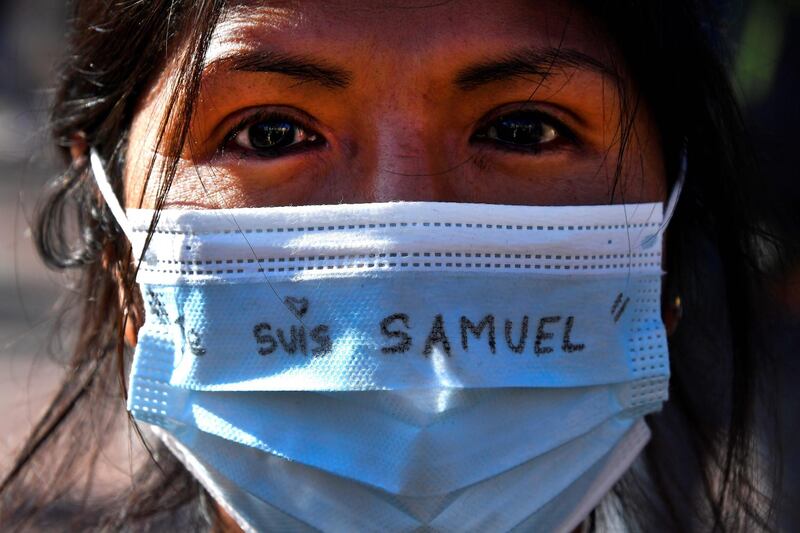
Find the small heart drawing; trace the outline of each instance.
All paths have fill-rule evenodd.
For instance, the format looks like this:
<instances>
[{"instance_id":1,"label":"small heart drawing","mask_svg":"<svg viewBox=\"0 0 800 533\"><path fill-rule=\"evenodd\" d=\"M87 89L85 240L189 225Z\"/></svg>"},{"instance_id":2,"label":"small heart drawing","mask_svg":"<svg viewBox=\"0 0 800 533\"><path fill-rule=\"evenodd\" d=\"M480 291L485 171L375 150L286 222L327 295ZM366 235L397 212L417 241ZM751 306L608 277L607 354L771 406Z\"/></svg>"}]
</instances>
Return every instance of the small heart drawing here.
<instances>
[{"instance_id":1,"label":"small heart drawing","mask_svg":"<svg viewBox=\"0 0 800 533\"><path fill-rule=\"evenodd\" d=\"M289 296L285 298L284 303L289 310L299 319L303 317L308 310L309 304L308 299L304 297L300 298Z\"/></svg>"}]
</instances>

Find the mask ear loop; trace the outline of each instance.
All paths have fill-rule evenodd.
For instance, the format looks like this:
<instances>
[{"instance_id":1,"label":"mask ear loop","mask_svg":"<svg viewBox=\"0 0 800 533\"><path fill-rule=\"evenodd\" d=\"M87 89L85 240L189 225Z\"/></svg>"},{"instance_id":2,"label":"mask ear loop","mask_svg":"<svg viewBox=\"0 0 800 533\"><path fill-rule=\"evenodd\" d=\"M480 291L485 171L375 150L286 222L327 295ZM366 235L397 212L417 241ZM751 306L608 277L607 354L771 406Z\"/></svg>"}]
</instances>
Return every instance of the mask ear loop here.
<instances>
[{"instance_id":1,"label":"mask ear loop","mask_svg":"<svg viewBox=\"0 0 800 533\"><path fill-rule=\"evenodd\" d=\"M685 182L687 167L687 150L685 142L681 151L681 155L679 171L677 178L669 197L663 216L662 221L657 230L652 234L648 235L642 240L641 247L645 249L652 247L656 242L658 236L665 230L674 214Z\"/></svg>"},{"instance_id":2,"label":"mask ear loop","mask_svg":"<svg viewBox=\"0 0 800 533\"><path fill-rule=\"evenodd\" d=\"M134 232L131 224L113 190L100 158L95 149L91 147L90 152L90 164L95 181L102 196L115 219L130 243L133 245L134 241Z\"/></svg>"},{"instance_id":3,"label":"mask ear loop","mask_svg":"<svg viewBox=\"0 0 800 533\"><path fill-rule=\"evenodd\" d=\"M133 227L125 213L114 192L99 156L94 148L90 148L89 158L93 176L100 192L106 204L134 250L135 244ZM128 392L125 381L123 359L122 342L118 346L117 353L119 372L119 378L123 395L127 402ZM120 339L126 335L126 326L129 315L129 311L124 309L120 324ZM125 296L121 305L125 307L129 297ZM143 437L139 435L144 443Z\"/></svg>"},{"instance_id":4,"label":"mask ear loop","mask_svg":"<svg viewBox=\"0 0 800 533\"><path fill-rule=\"evenodd\" d=\"M134 232L133 227L123 209L113 190L100 158L95 149L91 147L90 152L90 165L97 185L107 205L115 219L130 243L133 249L134 257L141 257L144 245L141 238L136 238ZM276 297L293 315L297 317L299 323L304 326L303 322L280 296L264 274L264 278ZM148 262L148 255L143 258ZM240 231L243 238L245 234ZM250 245L245 236L245 241ZM253 252L255 258L255 252Z\"/></svg>"}]
</instances>

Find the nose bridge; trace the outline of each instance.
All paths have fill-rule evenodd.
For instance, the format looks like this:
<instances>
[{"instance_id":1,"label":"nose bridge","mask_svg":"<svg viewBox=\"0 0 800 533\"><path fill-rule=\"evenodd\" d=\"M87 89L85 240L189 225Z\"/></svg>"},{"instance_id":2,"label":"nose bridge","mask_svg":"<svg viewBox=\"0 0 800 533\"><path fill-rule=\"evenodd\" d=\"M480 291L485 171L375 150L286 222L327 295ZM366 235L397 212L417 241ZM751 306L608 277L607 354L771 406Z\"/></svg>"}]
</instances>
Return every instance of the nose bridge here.
<instances>
[{"instance_id":1,"label":"nose bridge","mask_svg":"<svg viewBox=\"0 0 800 533\"><path fill-rule=\"evenodd\" d=\"M448 189L446 183L446 158L441 140L437 138L437 129L428 100L418 91L396 89L386 91L370 124L375 134L371 149L373 162L362 177L362 192L373 201L405 200L410 201L443 201L448 199Z\"/></svg>"}]
</instances>

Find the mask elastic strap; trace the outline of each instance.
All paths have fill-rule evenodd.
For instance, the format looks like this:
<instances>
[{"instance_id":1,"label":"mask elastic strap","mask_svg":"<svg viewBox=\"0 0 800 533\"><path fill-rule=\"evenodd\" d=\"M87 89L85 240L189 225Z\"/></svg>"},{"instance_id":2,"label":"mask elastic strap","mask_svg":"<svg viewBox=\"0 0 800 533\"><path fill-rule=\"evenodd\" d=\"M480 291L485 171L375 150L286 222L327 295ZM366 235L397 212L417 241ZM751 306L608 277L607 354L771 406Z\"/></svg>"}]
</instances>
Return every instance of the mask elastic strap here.
<instances>
[{"instance_id":1,"label":"mask elastic strap","mask_svg":"<svg viewBox=\"0 0 800 533\"><path fill-rule=\"evenodd\" d=\"M646 236L642 241L642 248L650 248L656 243L656 239L666 228L674 214L685 182L687 167L687 151L684 143L681 153L680 165L678 175L667 202L663 215L662 221L656 231L652 234Z\"/></svg>"},{"instance_id":2,"label":"mask elastic strap","mask_svg":"<svg viewBox=\"0 0 800 533\"><path fill-rule=\"evenodd\" d=\"M677 178L670 195L664 214L660 230L668 225L675 211L685 181L687 166L687 156L685 144L681 152L681 157L679 171Z\"/></svg>"},{"instance_id":3,"label":"mask elastic strap","mask_svg":"<svg viewBox=\"0 0 800 533\"><path fill-rule=\"evenodd\" d=\"M90 148L90 165L97 185L107 205L116 221L131 244L134 244L134 235L133 228L113 190L109 181L101 160L94 148Z\"/></svg>"}]
</instances>

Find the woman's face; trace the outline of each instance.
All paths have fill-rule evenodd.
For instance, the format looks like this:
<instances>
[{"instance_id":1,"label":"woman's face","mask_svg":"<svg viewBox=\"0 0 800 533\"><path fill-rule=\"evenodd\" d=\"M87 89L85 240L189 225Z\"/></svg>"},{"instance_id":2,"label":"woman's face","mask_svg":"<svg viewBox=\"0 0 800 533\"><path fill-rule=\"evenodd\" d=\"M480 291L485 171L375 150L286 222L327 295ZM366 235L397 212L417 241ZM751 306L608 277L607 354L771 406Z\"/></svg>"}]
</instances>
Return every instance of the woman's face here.
<instances>
[{"instance_id":1,"label":"woman's face","mask_svg":"<svg viewBox=\"0 0 800 533\"><path fill-rule=\"evenodd\" d=\"M313 0L301 2L238 2L226 12L214 34L206 60L200 94L167 207L218 208L408 200L545 205L657 202L664 198L665 180L660 141L647 107L630 96L634 88L603 29L569 3L522 0L429 2L415 1ZM157 183L144 180L176 74L175 66L166 66L139 107L132 126L126 162L126 205L139 207L145 183L142 207L154 207ZM622 160L619 141L629 123ZM623 165L620 180L615 180L618 162Z\"/></svg>"}]
</instances>

